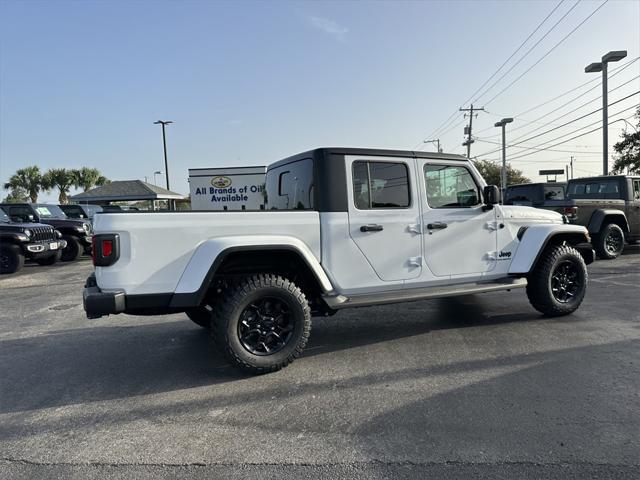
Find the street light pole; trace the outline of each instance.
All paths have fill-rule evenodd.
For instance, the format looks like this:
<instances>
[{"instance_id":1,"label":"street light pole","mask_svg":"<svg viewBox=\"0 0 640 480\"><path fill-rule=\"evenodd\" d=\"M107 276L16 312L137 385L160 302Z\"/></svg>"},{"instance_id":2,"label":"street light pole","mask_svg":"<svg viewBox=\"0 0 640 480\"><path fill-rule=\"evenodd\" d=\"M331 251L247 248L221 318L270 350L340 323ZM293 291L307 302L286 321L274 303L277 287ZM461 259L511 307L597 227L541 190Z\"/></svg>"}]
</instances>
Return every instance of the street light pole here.
<instances>
[{"instance_id":1,"label":"street light pole","mask_svg":"<svg viewBox=\"0 0 640 480\"><path fill-rule=\"evenodd\" d=\"M507 177L506 154L506 135L505 128L506 124L513 122L513 118L504 118L500 121L494 124L495 127L501 127L502 131L502 159L501 182L501 190L503 199L505 194L507 185Z\"/></svg>"},{"instance_id":2,"label":"street light pole","mask_svg":"<svg viewBox=\"0 0 640 480\"><path fill-rule=\"evenodd\" d=\"M157 185L156 179L156 175L162 174L165 172L159 171L155 171L154 174L154 185Z\"/></svg>"},{"instance_id":3,"label":"street light pole","mask_svg":"<svg viewBox=\"0 0 640 480\"><path fill-rule=\"evenodd\" d=\"M169 175L167 155L166 139L165 126L174 122L170 121L165 121L159 120L153 123L156 124L160 124L162 127L163 146L164 152L165 169L166 175L166 186L167 190L170 190L169 179Z\"/></svg>"},{"instance_id":4,"label":"street light pole","mask_svg":"<svg viewBox=\"0 0 640 480\"><path fill-rule=\"evenodd\" d=\"M627 56L627 50L622 51L610 51L602 57L601 62L595 62L585 67L585 73L602 72L602 105L603 123L602 127L603 133L603 175L608 175L608 84L608 77L607 73L608 69L608 63L619 61Z\"/></svg>"}]
</instances>

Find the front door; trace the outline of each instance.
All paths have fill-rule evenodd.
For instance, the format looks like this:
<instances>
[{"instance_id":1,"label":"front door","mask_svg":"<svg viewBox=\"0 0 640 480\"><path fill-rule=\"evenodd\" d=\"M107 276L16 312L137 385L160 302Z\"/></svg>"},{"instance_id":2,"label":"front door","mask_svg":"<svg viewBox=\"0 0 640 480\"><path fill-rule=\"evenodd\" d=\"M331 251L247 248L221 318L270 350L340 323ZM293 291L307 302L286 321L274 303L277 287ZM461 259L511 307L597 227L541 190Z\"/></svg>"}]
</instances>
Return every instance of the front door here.
<instances>
[{"instance_id":1,"label":"front door","mask_svg":"<svg viewBox=\"0 0 640 480\"><path fill-rule=\"evenodd\" d=\"M387 282L398 282L419 276L421 272L420 206L417 200L417 185L414 173L415 163L413 158L346 157L346 162L350 201L349 210L349 234L351 239L357 246L381 280Z\"/></svg>"},{"instance_id":2,"label":"front door","mask_svg":"<svg viewBox=\"0 0 640 480\"><path fill-rule=\"evenodd\" d=\"M424 255L427 266L435 276L466 275L477 276L490 271L495 267L497 258L497 226L494 209L484 211L480 191L480 186L467 166L458 162L432 162L428 160L420 163L422 167L425 189L425 205L423 213L424 243Z\"/></svg>"}]
</instances>

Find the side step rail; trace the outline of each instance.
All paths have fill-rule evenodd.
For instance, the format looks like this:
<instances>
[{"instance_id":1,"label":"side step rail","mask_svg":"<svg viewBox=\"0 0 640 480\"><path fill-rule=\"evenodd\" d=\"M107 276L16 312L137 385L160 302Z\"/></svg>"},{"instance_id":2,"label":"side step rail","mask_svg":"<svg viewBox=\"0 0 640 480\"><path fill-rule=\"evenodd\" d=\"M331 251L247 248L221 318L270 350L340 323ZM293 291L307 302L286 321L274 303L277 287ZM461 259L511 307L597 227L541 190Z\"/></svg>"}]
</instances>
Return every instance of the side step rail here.
<instances>
[{"instance_id":1,"label":"side step rail","mask_svg":"<svg viewBox=\"0 0 640 480\"><path fill-rule=\"evenodd\" d=\"M438 286L400 290L389 292L378 292L373 294L359 295L348 297L343 295L325 296L324 299L328 306L333 309L351 308L352 307L376 305L431 299L507 290L527 287L527 278L511 278L503 280L488 282L465 283L456 285Z\"/></svg>"}]
</instances>

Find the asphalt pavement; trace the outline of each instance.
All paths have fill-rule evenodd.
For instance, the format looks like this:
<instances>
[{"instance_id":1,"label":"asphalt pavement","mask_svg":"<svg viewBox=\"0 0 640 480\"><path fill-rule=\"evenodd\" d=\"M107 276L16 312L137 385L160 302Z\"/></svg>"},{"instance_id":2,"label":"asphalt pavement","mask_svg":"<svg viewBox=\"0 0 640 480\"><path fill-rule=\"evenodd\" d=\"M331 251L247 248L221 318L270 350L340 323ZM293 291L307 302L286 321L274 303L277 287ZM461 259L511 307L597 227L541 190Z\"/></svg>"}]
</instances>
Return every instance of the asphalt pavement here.
<instances>
[{"instance_id":1,"label":"asphalt pavement","mask_svg":"<svg viewBox=\"0 0 640 480\"><path fill-rule=\"evenodd\" d=\"M49 267L26 266L20 274L0 277L0 478L279 478L508 478L640 478L640 247L634 246L615 261L599 261L589 267L590 283L584 304L575 314L562 318L544 318L531 308L523 290L343 311L332 317L314 319L311 340L303 356L281 372L255 377L244 375L228 365L210 343L206 332L181 314L149 317L118 315L87 321L81 306L82 286L92 268L88 260Z\"/></svg>"}]
</instances>

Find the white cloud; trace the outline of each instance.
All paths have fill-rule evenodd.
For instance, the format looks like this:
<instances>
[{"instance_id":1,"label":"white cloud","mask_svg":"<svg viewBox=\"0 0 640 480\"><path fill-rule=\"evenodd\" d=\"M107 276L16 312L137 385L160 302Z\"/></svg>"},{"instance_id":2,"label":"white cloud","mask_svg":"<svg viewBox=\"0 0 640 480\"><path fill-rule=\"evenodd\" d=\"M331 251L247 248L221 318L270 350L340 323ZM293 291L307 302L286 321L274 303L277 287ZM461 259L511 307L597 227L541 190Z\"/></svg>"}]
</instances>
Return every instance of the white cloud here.
<instances>
[{"instance_id":1,"label":"white cloud","mask_svg":"<svg viewBox=\"0 0 640 480\"><path fill-rule=\"evenodd\" d=\"M242 120L238 119L232 119L227 122L228 125L238 125L242 124Z\"/></svg>"},{"instance_id":2,"label":"white cloud","mask_svg":"<svg viewBox=\"0 0 640 480\"><path fill-rule=\"evenodd\" d=\"M339 24L333 20L328 18L311 15L307 15L307 19L310 23L312 25L318 29L331 36L332 36L339 41L344 42L349 29Z\"/></svg>"}]
</instances>

